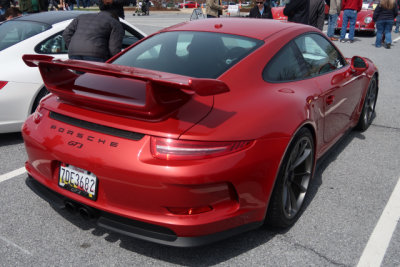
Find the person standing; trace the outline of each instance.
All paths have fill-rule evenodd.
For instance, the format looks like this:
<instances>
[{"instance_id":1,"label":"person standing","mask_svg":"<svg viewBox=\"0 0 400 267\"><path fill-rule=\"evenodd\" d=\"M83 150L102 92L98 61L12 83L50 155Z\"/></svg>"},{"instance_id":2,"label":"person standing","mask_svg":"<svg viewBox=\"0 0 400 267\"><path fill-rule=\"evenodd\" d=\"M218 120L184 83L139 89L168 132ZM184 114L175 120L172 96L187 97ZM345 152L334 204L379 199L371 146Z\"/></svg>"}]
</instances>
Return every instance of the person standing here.
<instances>
[{"instance_id":1,"label":"person standing","mask_svg":"<svg viewBox=\"0 0 400 267\"><path fill-rule=\"evenodd\" d=\"M19 3L19 7L21 11L23 14L36 13L46 11L48 11L48 0L20 0Z\"/></svg>"},{"instance_id":2,"label":"person standing","mask_svg":"<svg viewBox=\"0 0 400 267\"><path fill-rule=\"evenodd\" d=\"M207 18L215 18L220 17L224 9L227 9L221 5L221 0L207 0L206 3L206 10Z\"/></svg>"},{"instance_id":3,"label":"person standing","mask_svg":"<svg viewBox=\"0 0 400 267\"><path fill-rule=\"evenodd\" d=\"M14 0L0 0L0 15L4 15L7 10L11 7L11 3L13 7L14 6L16 5L16 4Z\"/></svg>"},{"instance_id":4,"label":"person standing","mask_svg":"<svg viewBox=\"0 0 400 267\"><path fill-rule=\"evenodd\" d=\"M60 4L63 10L69 11L73 11L74 9L74 4L76 4L76 0L60 0Z\"/></svg>"},{"instance_id":5,"label":"person standing","mask_svg":"<svg viewBox=\"0 0 400 267\"><path fill-rule=\"evenodd\" d=\"M105 11L103 10L98 13L90 14L84 14L80 15L71 22L64 31L62 36L68 49L68 55L70 59L87 60L100 62L104 62L121 51L124 34L124 30L117 15L111 11Z\"/></svg>"},{"instance_id":6,"label":"person standing","mask_svg":"<svg viewBox=\"0 0 400 267\"><path fill-rule=\"evenodd\" d=\"M272 17L271 8L269 4L264 1L266 0L256 0L256 6L251 9L249 13L249 17L254 18L265 18L272 19Z\"/></svg>"},{"instance_id":7,"label":"person standing","mask_svg":"<svg viewBox=\"0 0 400 267\"><path fill-rule=\"evenodd\" d=\"M114 13L119 17L123 19L125 18L124 9L123 10L124 0L100 0L99 3L99 9L101 10L110 11Z\"/></svg>"},{"instance_id":8,"label":"person standing","mask_svg":"<svg viewBox=\"0 0 400 267\"><path fill-rule=\"evenodd\" d=\"M385 40L385 48L390 49L392 40L391 37L391 33L394 20L398 13L398 8L397 3L393 0L381 0L379 4L375 9L373 15L373 20L375 23L377 30L375 46L380 48L382 44L382 37L384 34Z\"/></svg>"},{"instance_id":9,"label":"person standing","mask_svg":"<svg viewBox=\"0 0 400 267\"><path fill-rule=\"evenodd\" d=\"M321 30L322 31L323 29L325 16L324 11L325 13L325 1L323 0L310 0L309 22L309 25L313 26Z\"/></svg>"},{"instance_id":10,"label":"person standing","mask_svg":"<svg viewBox=\"0 0 400 267\"><path fill-rule=\"evenodd\" d=\"M347 31L347 27L348 23L350 23L349 30L349 38L348 42L353 44L354 40L355 26L356 25L357 13L361 10L362 6L362 0L343 0L342 3L343 17L342 22L342 26L340 36L340 42L343 42L342 43L346 42L345 38Z\"/></svg>"},{"instance_id":11,"label":"person standing","mask_svg":"<svg viewBox=\"0 0 400 267\"><path fill-rule=\"evenodd\" d=\"M338 38L334 37L334 32L336 27L337 19L340 13L341 9L341 0L330 0L329 12L328 17L328 24L327 35L330 39L332 41L338 41Z\"/></svg>"},{"instance_id":12,"label":"person standing","mask_svg":"<svg viewBox=\"0 0 400 267\"><path fill-rule=\"evenodd\" d=\"M0 15L0 22L14 18L22 15L22 12L16 7L12 7L8 8L4 14L5 15Z\"/></svg>"},{"instance_id":13,"label":"person standing","mask_svg":"<svg viewBox=\"0 0 400 267\"><path fill-rule=\"evenodd\" d=\"M289 0L286 4L284 10L283 9L283 14L288 17L288 21L293 22L305 24L309 25L309 14L310 0Z\"/></svg>"},{"instance_id":14,"label":"person standing","mask_svg":"<svg viewBox=\"0 0 400 267\"><path fill-rule=\"evenodd\" d=\"M396 26L394 31L395 33L399 33L400 19L400 0L397 0L398 13L396 18L396 22L395 24Z\"/></svg>"}]
</instances>

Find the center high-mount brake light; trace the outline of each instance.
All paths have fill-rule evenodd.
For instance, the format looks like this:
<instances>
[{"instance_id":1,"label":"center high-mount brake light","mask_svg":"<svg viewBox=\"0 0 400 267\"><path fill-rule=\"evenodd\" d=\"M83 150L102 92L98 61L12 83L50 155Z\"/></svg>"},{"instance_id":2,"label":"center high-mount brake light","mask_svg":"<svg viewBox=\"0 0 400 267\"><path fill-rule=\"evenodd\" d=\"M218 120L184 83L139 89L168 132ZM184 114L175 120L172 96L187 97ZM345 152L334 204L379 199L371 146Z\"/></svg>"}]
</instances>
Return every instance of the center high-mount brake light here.
<instances>
[{"instance_id":1,"label":"center high-mount brake light","mask_svg":"<svg viewBox=\"0 0 400 267\"><path fill-rule=\"evenodd\" d=\"M172 139L157 137L151 137L151 149L152 155L156 158L170 160L188 160L203 159L221 156L242 150L250 146L253 141L242 141L220 142L196 141L192 141Z\"/></svg>"}]
</instances>

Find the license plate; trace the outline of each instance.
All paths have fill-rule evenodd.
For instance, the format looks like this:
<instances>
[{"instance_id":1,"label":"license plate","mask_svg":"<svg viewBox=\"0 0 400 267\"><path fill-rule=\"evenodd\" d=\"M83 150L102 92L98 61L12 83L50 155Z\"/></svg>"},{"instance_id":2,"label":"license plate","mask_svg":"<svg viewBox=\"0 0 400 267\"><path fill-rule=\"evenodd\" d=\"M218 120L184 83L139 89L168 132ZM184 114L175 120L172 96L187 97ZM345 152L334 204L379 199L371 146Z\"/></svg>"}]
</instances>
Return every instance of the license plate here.
<instances>
[{"instance_id":1,"label":"license plate","mask_svg":"<svg viewBox=\"0 0 400 267\"><path fill-rule=\"evenodd\" d=\"M59 186L67 190L75 193L92 200L96 200L97 196L97 178L94 174L90 172L74 166L62 163L61 163L60 167L59 176L58 182Z\"/></svg>"}]
</instances>

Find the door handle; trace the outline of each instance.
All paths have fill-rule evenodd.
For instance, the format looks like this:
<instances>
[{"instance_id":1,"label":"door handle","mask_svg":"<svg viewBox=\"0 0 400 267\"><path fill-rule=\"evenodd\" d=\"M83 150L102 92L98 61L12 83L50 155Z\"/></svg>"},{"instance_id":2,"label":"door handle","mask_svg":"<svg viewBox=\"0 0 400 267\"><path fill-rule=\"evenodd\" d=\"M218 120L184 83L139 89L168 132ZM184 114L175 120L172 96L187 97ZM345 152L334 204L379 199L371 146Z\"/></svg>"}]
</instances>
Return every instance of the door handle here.
<instances>
[{"instance_id":1,"label":"door handle","mask_svg":"<svg viewBox=\"0 0 400 267\"><path fill-rule=\"evenodd\" d=\"M333 95L331 95L327 97L326 100L326 104L330 105L331 104L333 103L335 96Z\"/></svg>"}]
</instances>

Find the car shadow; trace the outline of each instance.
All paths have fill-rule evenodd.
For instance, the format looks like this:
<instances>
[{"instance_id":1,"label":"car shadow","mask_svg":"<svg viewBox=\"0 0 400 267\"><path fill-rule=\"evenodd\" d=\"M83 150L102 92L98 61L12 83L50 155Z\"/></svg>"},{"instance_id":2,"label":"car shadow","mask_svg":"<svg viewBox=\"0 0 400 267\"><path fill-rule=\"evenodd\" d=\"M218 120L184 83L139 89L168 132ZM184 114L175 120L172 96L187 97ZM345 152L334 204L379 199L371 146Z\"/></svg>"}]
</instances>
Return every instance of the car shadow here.
<instances>
[{"instance_id":1,"label":"car shadow","mask_svg":"<svg viewBox=\"0 0 400 267\"><path fill-rule=\"evenodd\" d=\"M6 133L0 134L0 147L4 146L20 144L24 142L23 141L22 136L20 132L16 132L18 133Z\"/></svg>"},{"instance_id":2,"label":"car shadow","mask_svg":"<svg viewBox=\"0 0 400 267\"><path fill-rule=\"evenodd\" d=\"M309 205L317 194L320 187L323 183L324 173L326 169L330 164L334 162L337 158L354 139L355 138L364 139L365 137L359 132L354 130L350 130L340 138L316 163L315 171L313 179L310 184L309 190L303 204L304 206L301 212L302 213L307 209Z\"/></svg>"},{"instance_id":3,"label":"car shadow","mask_svg":"<svg viewBox=\"0 0 400 267\"><path fill-rule=\"evenodd\" d=\"M187 248L180 248L161 245L119 234L97 226L94 220L86 220L81 217L77 213L73 214L65 209L60 207L52 206L52 208L64 218L79 228L86 231L91 231L92 235L104 238L107 242L114 243L119 242L120 247L131 252L162 261L174 264L196 266L206 266L219 264L244 253L268 242L277 235L285 234L291 228L283 229L285 230L264 226L257 229L228 238L224 240L201 247ZM310 186L309 191L305 199L303 211L307 208L317 194L320 187L323 183L323 174L325 170L331 163L335 161L345 148L351 143L354 138L365 138L361 133L354 131L349 131L317 162L315 174ZM81 247L90 247L90 244L85 243Z\"/></svg>"}]
</instances>

